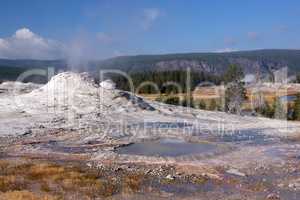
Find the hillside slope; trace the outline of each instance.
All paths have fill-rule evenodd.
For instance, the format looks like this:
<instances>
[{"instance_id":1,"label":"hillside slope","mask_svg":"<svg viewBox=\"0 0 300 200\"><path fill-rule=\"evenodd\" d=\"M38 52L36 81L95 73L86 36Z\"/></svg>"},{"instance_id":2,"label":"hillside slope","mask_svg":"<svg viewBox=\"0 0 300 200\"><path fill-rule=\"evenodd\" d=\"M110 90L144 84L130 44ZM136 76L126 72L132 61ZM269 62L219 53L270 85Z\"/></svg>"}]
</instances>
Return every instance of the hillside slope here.
<instances>
[{"instance_id":1,"label":"hillside slope","mask_svg":"<svg viewBox=\"0 0 300 200\"><path fill-rule=\"evenodd\" d=\"M211 72L215 74L222 74L230 64L237 64L244 68L245 73L252 73L258 69L263 73L267 73L274 70L287 66L292 72L296 72L300 71L300 50L257 50L255 51L245 51L225 53L195 53L177 54L155 55L148 55L128 56L118 57L95 63L93 63L95 68L108 69L120 69L126 71L128 71L163 70L161 71L170 70L183 70L189 67L191 70L200 71Z\"/></svg>"},{"instance_id":2,"label":"hillside slope","mask_svg":"<svg viewBox=\"0 0 300 200\"><path fill-rule=\"evenodd\" d=\"M253 51L246 51L223 53L192 53L176 54L154 55L148 55L126 56L117 57L100 61L92 61L87 64L87 66L81 66L80 71L87 71L94 72L100 69L116 69L128 72L157 71L184 70L189 68L193 71L202 71L211 73L217 75L221 75L230 64L236 64L243 67L245 73L254 73L259 70L261 74L268 74L273 71L284 67L288 67L291 74L300 72L300 50L257 50ZM56 70L64 70L68 69L66 61L60 60L47 61L39 60L14 60L0 59L0 80L13 80L22 72L26 69L39 68L55 67ZM75 70L73 66L71 70Z\"/></svg>"}]
</instances>

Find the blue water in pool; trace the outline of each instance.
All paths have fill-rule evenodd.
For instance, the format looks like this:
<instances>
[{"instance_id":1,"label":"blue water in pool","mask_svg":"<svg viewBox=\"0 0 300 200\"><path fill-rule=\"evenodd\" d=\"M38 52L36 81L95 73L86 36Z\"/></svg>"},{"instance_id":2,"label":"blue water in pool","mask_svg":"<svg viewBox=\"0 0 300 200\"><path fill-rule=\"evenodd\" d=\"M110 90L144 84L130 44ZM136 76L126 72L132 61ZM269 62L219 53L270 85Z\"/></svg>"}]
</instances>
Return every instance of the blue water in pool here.
<instances>
[{"instance_id":1,"label":"blue water in pool","mask_svg":"<svg viewBox=\"0 0 300 200\"><path fill-rule=\"evenodd\" d=\"M166 138L167 139L162 139L155 141L151 141L136 143L123 147L119 148L116 152L120 154L140 155L147 156L164 156L173 157L187 155L195 155L210 152L216 149L216 146L212 144L206 143L190 143L183 140Z\"/></svg>"}]
</instances>

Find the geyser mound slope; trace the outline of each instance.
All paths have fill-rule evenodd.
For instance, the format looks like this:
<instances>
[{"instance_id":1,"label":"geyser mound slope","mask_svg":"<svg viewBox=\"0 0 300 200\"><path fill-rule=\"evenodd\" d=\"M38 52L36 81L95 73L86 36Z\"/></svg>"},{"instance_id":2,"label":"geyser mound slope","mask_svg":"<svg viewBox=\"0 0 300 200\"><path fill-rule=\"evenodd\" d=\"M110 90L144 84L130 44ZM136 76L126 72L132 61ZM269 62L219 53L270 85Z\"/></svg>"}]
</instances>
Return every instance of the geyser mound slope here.
<instances>
[{"instance_id":1,"label":"geyser mound slope","mask_svg":"<svg viewBox=\"0 0 300 200\"><path fill-rule=\"evenodd\" d=\"M111 81L102 82L98 86L87 73L81 73L65 72L55 76L45 85L26 94L11 96L5 96L0 98L0 135L6 135L23 134L29 130L46 133L55 129L80 130L89 136L96 134L105 135L118 138L125 136L150 136L158 129L158 134L165 136L170 134L177 135L184 135L186 130L195 135L206 133L216 135L227 133L232 134L239 132L244 133L248 135L254 133L267 135L290 136L298 136L300 128L300 123L271 119L233 115L221 112L200 110L169 105L161 103L148 101L129 92L117 90ZM187 124L187 126L180 126L180 124Z\"/></svg>"},{"instance_id":2,"label":"geyser mound slope","mask_svg":"<svg viewBox=\"0 0 300 200\"><path fill-rule=\"evenodd\" d=\"M86 73L63 72L55 76L45 85L39 89L35 90L28 94L21 96L20 101L26 104L24 107L29 107L31 111L38 110L38 112L44 111L49 112L66 112L68 109L77 113L84 114L95 112L106 113L104 112L122 111L131 112L129 111L151 110L155 110L152 106L139 97L138 97L133 94L115 89L111 81L105 81L97 85L91 77Z\"/></svg>"}]
</instances>

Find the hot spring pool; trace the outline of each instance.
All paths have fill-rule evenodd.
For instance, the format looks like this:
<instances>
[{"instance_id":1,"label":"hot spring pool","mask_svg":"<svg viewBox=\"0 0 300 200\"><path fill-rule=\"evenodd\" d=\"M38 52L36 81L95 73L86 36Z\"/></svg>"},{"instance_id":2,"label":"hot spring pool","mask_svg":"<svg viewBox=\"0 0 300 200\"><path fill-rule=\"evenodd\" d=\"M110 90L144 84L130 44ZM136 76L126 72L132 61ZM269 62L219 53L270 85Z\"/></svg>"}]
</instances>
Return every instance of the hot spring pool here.
<instances>
[{"instance_id":1,"label":"hot spring pool","mask_svg":"<svg viewBox=\"0 0 300 200\"><path fill-rule=\"evenodd\" d=\"M136 143L123 147L121 147L116 150L116 153L123 154L135 155L150 156L162 156L173 157L187 155L194 155L212 152L216 149L216 145L215 145L208 143L190 143L183 140L178 139L174 139L167 138L154 141L148 141L144 142Z\"/></svg>"}]
</instances>

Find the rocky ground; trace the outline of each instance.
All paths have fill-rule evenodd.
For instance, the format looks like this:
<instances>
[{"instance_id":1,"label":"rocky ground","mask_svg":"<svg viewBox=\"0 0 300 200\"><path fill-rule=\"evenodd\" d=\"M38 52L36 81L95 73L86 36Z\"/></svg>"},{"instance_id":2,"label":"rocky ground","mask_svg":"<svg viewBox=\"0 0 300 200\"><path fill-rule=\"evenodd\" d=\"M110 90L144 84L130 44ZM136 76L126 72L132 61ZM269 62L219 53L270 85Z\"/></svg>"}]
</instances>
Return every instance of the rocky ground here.
<instances>
[{"instance_id":1,"label":"rocky ground","mask_svg":"<svg viewBox=\"0 0 300 200\"><path fill-rule=\"evenodd\" d=\"M88 75L65 72L52 78L48 84L44 85L4 83L0 85L0 140L1 159L6 162L5 166L22 164L24 159L28 162L36 161L38 165L50 162L60 167L77 166L81 172L94 175L97 180L112 179L113 187L107 195L102 193L96 198L127 199L140 199L141 197L151 199L286 199L298 199L300 188L300 171L299 164L300 148L299 137L300 123L261 118L232 115L220 112L205 111L167 105L156 102L147 101L142 98L127 92L117 90L111 82L104 82L97 86ZM177 156L171 156L120 154L118 150L132 144L136 144L148 141L157 141L161 138L176 138L192 144L209 144L214 146L213 151ZM52 179L49 184L53 186L48 192L33 188L32 181L23 187L12 188L17 191L24 190L37 193L38 196L47 193L55 197L63 196L64 199L72 199L69 193L55 193L56 190L65 190L63 182L71 177L63 177L54 184ZM12 174L0 174L0 183L7 184L6 178ZM88 199L94 197L82 191L78 195ZM10 190L0 189L4 194ZM130 185L129 189L123 185Z\"/></svg>"}]
</instances>

